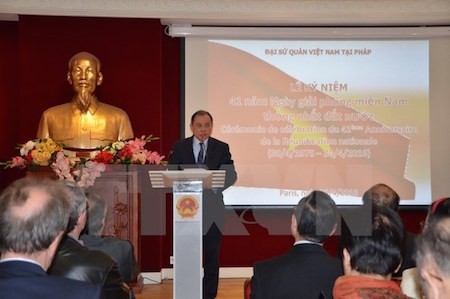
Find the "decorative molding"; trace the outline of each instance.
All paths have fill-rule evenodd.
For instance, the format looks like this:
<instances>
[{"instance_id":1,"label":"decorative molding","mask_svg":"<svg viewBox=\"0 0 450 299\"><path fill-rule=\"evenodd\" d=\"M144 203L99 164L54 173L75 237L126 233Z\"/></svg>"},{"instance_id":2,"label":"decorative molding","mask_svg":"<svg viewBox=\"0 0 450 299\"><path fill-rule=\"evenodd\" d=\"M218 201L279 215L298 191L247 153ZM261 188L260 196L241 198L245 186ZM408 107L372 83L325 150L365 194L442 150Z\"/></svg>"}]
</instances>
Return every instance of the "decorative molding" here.
<instances>
[{"instance_id":1,"label":"decorative molding","mask_svg":"<svg viewBox=\"0 0 450 299\"><path fill-rule=\"evenodd\" d=\"M222 25L249 26L361 26L391 25L395 26L406 25L411 26L450 25L450 0L282 0L272 1L250 0L104 0L100 1L84 0L2 0L0 4L0 17L8 15L34 15L67 16L154 18L161 19L162 24Z\"/></svg>"},{"instance_id":2,"label":"decorative molding","mask_svg":"<svg viewBox=\"0 0 450 299\"><path fill-rule=\"evenodd\" d=\"M282 37L285 38L330 38L337 39L341 38L345 39L354 38L413 38L450 37L450 26L433 26L427 27L423 26L419 27L415 26L387 27L294 27L248 27L226 26L222 27L214 26L200 26L180 25L174 24L167 26L166 31L169 36L176 37L203 37L226 38L269 38L274 39Z\"/></svg>"}]
</instances>

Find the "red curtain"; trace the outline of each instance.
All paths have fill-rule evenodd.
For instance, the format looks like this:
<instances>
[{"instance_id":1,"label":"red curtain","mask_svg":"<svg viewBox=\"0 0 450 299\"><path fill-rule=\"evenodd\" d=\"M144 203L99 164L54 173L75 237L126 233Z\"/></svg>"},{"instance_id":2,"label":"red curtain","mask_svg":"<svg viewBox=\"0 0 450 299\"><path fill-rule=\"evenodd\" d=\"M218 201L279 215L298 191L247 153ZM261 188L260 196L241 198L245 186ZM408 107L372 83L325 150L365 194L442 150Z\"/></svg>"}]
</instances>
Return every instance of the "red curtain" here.
<instances>
[{"instance_id":1,"label":"red curtain","mask_svg":"<svg viewBox=\"0 0 450 299\"><path fill-rule=\"evenodd\" d=\"M73 91L66 80L67 62L72 55L80 51L90 51L101 60L104 80L97 93L101 101L123 108L129 115L136 136L152 134L161 138L151 144L151 148L167 156L173 143L180 138L181 114L180 101L181 39L167 37L159 20L151 19L95 18L32 16L20 16L19 22L0 22L0 107L0 138L2 142L0 149L0 161L6 161L13 155L17 144L34 138L41 113L48 107L69 101ZM277 231L271 231L254 219L251 210L245 212L231 210L227 212L227 225L221 253L221 266L252 266L253 262L286 252L292 246L293 240L289 232L290 210L266 210L264 217L268 223L276 223ZM161 196L152 207L152 215L162 215L152 223L166 232L162 235L141 236L141 272L158 271L162 268L170 267L169 257L172 253L171 224L171 195ZM418 224L426 213L405 211L403 215L408 227L418 230ZM0 171L0 189L22 174L19 170ZM336 247L336 239L332 239L326 246L332 253ZM145 210L143 216L148 217Z\"/></svg>"}]
</instances>

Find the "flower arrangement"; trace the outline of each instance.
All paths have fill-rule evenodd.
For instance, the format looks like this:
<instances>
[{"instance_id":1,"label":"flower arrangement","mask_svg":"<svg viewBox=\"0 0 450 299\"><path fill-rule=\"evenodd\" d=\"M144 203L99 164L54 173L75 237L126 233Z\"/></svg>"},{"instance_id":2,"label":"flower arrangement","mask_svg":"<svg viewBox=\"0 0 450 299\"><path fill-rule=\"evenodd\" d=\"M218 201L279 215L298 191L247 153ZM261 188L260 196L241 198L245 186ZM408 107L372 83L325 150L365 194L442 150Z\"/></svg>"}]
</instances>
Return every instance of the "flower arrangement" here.
<instances>
[{"instance_id":1,"label":"flower arrangement","mask_svg":"<svg viewBox=\"0 0 450 299\"><path fill-rule=\"evenodd\" d=\"M107 146L98 149L91 157L92 161L108 164L160 164L166 156L161 156L156 152L145 149L145 144L159 138L153 136L152 134L148 136L144 136L127 141L117 141Z\"/></svg>"},{"instance_id":2,"label":"flower arrangement","mask_svg":"<svg viewBox=\"0 0 450 299\"><path fill-rule=\"evenodd\" d=\"M106 169L106 164L164 164L163 159L166 157L160 155L156 152L145 149L145 145L150 142L159 138L150 135L126 141L117 141L106 146L98 148L90 154L90 158L83 158L76 160L71 159L65 154L63 145L57 143L51 139L39 139L31 140L18 146L20 155L14 157L9 161L0 163L5 168L17 168L33 170L41 166L50 166L59 179L76 181L79 186L84 187L88 187L94 185L96 178L100 176Z\"/></svg>"},{"instance_id":3,"label":"flower arrangement","mask_svg":"<svg viewBox=\"0 0 450 299\"><path fill-rule=\"evenodd\" d=\"M2 165L5 165L5 168L26 168L33 169L39 166L49 166L56 157L57 153L62 151L63 148L61 144L57 144L51 139L44 139L40 140L38 139L36 140L31 140L25 143L26 144L19 145L18 149L20 150L20 156L13 157L11 161L3 162Z\"/></svg>"}]
</instances>

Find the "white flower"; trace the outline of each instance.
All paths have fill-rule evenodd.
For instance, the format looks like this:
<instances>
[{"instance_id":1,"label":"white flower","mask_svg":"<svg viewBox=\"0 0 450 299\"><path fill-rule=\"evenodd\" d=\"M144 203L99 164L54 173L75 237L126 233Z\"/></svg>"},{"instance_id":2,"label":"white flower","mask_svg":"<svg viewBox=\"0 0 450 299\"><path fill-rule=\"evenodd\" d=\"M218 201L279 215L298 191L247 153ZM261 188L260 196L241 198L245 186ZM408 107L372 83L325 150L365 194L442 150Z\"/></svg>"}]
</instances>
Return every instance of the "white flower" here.
<instances>
[{"instance_id":1,"label":"white flower","mask_svg":"<svg viewBox=\"0 0 450 299\"><path fill-rule=\"evenodd\" d=\"M33 149L36 145L37 143L32 140L31 140L24 144L20 150L20 155L23 156L27 156L29 151Z\"/></svg>"},{"instance_id":2,"label":"white flower","mask_svg":"<svg viewBox=\"0 0 450 299\"><path fill-rule=\"evenodd\" d=\"M147 160L147 151L145 150L143 151L138 153L134 153L132 159L132 160L134 163L145 164Z\"/></svg>"},{"instance_id":3,"label":"white flower","mask_svg":"<svg viewBox=\"0 0 450 299\"><path fill-rule=\"evenodd\" d=\"M90 152L90 159L94 159L100 152L100 150L97 150Z\"/></svg>"},{"instance_id":4,"label":"white flower","mask_svg":"<svg viewBox=\"0 0 450 299\"><path fill-rule=\"evenodd\" d=\"M125 145L125 142L123 141L117 141L113 143L112 143L111 147L117 150L121 150Z\"/></svg>"}]
</instances>

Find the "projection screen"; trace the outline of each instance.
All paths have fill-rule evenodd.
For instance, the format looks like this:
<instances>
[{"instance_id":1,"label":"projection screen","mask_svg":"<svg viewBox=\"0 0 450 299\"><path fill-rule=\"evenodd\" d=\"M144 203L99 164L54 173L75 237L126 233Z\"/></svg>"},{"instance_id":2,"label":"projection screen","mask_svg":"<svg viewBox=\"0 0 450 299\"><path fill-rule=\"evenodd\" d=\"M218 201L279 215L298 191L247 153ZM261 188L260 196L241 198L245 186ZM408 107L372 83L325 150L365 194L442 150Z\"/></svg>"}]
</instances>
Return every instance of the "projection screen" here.
<instances>
[{"instance_id":1,"label":"projection screen","mask_svg":"<svg viewBox=\"0 0 450 299\"><path fill-rule=\"evenodd\" d=\"M450 70L444 66L449 64L450 43L448 38L395 39L391 38L344 39L240 38L188 37L185 41L185 135L190 137L189 123L192 113L199 109L209 110L214 118L213 136L229 144L238 175L238 182L224 192L226 205L277 206L295 205L301 197L315 189L329 192L339 205L360 205L362 194L373 184L384 183L395 189L401 197L401 205L428 205L432 199L447 191L445 186L432 191L432 178L436 179L440 172L438 163L433 177L431 162L432 148L442 142L442 137L432 135L434 114L449 108L449 86L439 81L443 76L449 80ZM432 57L441 53L443 45L448 51L437 60Z\"/></svg>"}]
</instances>

